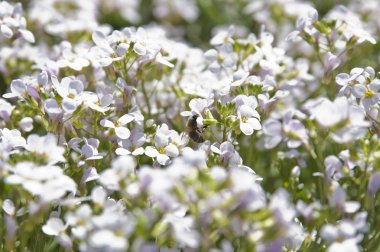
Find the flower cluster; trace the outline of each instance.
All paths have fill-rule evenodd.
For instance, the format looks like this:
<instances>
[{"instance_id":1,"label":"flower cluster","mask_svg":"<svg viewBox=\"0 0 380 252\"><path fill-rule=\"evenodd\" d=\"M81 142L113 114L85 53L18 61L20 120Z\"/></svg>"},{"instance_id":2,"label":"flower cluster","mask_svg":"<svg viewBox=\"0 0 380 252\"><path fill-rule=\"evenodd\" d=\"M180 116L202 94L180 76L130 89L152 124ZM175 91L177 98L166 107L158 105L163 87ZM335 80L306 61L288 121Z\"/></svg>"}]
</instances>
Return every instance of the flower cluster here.
<instances>
[{"instance_id":1,"label":"flower cluster","mask_svg":"<svg viewBox=\"0 0 380 252\"><path fill-rule=\"evenodd\" d=\"M380 243L377 214L380 185L380 73L378 68L379 51L375 45L380 36L376 2L353 1L345 6L333 6L296 0L244 1L180 1L158 0L109 1L33 0L27 3L23 13L21 3L0 2L0 175L1 236L0 251L17 251L64 250L69 251L301 251L375 251Z\"/></svg>"}]
</instances>

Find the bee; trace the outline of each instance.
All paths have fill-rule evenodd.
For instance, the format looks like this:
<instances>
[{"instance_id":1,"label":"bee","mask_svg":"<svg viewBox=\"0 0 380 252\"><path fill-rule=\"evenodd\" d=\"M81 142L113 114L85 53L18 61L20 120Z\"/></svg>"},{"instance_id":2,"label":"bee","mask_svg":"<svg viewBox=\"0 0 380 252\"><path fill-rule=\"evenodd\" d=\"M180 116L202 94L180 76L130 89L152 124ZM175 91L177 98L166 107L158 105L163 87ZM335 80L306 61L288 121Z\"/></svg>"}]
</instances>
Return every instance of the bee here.
<instances>
[{"instance_id":1,"label":"bee","mask_svg":"<svg viewBox=\"0 0 380 252\"><path fill-rule=\"evenodd\" d=\"M203 137L203 132L205 128L205 127L200 128L197 124L197 118L200 116L198 115L194 115L190 117L187 122L187 131L189 135L189 136L194 142L201 143L205 141L205 140Z\"/></svg>"}]
</instances>

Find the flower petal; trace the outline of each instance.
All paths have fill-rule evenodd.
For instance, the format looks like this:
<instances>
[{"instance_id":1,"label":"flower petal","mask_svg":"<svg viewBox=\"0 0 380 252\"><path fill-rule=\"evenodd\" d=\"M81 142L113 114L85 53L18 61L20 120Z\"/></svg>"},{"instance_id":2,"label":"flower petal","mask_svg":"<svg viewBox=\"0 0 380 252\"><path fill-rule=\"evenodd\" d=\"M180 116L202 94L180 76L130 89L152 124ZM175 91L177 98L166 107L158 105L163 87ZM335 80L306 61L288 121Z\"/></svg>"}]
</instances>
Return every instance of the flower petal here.
<instances>
[{"instance_id":1,"label":"flower petal","mask_svg":"<svg viewBox=\"0 0 380 252\"><path fill-rule=\"evenodd\" d=\"M365 95L366 89L363 85L357 84L353 87L353 93L352 91L353 95L357 98L363 98Z\"/></svg>"},{"instance_id":2,"label":"flower petal","mask_svg":"<svg viewBox=\"0 0 380 252\"><path fill-rule=\"evenodd\" d=\"M128 128L124 127L115 127L115 134L121 139L125 139L129 138L130 134L130 130Z\"/></svg>"},{"instance_id":3,"label":"flower petal","mask_svg":"<svg viewBox=\"0 0 380 252\"><path fill-rule=\"evenodd\" d=\"M240 125L240 130L246 135L251 135L253 132L253 128L249 123L245 123L241 122Z\"/></svg>"},{"instance_id":4,"label":"flower petal","mask_svg":"<svg viewBox=\"0 0 380 252\"><path fill-rule=\"evenodd\" d=\"M125 125L128 123L133 121L134 119L134 117L132 115L126 114L124 115L118 119L118 122L122 125L124 126Z\"/></svg>"}]
</instances>

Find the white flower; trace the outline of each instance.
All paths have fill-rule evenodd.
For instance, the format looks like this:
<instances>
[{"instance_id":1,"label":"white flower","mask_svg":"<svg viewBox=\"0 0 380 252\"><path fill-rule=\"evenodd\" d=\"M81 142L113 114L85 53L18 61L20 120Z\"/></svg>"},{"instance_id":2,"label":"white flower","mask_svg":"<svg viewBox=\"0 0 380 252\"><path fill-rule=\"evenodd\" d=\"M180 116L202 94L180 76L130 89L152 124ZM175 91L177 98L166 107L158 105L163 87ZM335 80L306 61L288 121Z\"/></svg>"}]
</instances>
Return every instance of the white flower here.
<instances>
[{"instance_id":1,"label":"white flower","mask_svg":"<svg viewBox=\"0 0 380 252\"><path fill-rule=\"evenodd\" d=\"M130 174L135 172L135 168L136 164L135 160L130 156L120 156L115 159L112 163L112 167L109 169L107 169L100 174L100 178L99 179L100 183L108 189L111 190L119 190L120 186L120 183L126 179Z\"/></svg>"},{"instance_id":2,"label":"white flower","mask_svg":"<svg viewBox=\"0 0 380 252\"><path fill-rule=\"evenodd\" d=\"M36 100L38 101L40 100L39 95L37 91L37 86L33 83L23 79L16 79L11 82L10 89L11 89L11 93L7 93L2 96L5 98L13 98L17 97L23 99L27 98L28 96L32 97Z\"/></svg>"},{"instance_id":3,"label":"white flower","mask_svg":"<svg viewBox=\"0 0 380 252\"><path fill-rule=\"evenodd\" d=\"M80 47L80 45L75 47L74 51L71 43L67 41L63 41L59 46L60 54L60 56L57 62L58 67L63 68L68 67L77 71L81 71L84 68L90 65L90 62L87 55L88 53L88 48L84 47Z\"/></svg>"},{"instance_id":4,"label":"white flower","mask_svg":"<svg viewBox=\"0 0 380 252\"><path fill-rule=\"evenodd\" d=\"M154 0L154 5L153 14L159 19L163 19L167 18L169 19L174 16L178 16L183 18L185 20L190 23L194 22L197 18L199 14L199 13L196 1L192 0L179 0L172 2L174 1L168 0ZM186 8L183 7L186 6Z\"/></svg>"},{"instance_id":5,"label":"white flower","mask_svg":"<svg viewBox=\"0 0 380 252\"><path fill-rule=\"evenodd\" d=\"M111 120L103 119L100 123L100 125L107 128L113 128L117 137L123 140L129 138L131 133L130 131L125 125L133 121L134 120L134 116L130 114L125 114L114 122L110 121Z\"/></svg>"},{"instance_id":6,"label":"white flower","mask_svg":"<svg viewBox=\"0 0 380 252\"><path fill-rule=\"evenodd\" d=\"M24 117L20 122L20 127L23 131L28 132L32 131L33 129L33 119L30 117Z\"/></svg>"},{"instance_id":7,"label":"white flower","mask_svg":"<svg viewBox=\"0 0 380 252\"><path fill-rule=\"evenodd\" d=\"M28 162L17 163L17 165L9 171L12 173L4 179L7 184L17 185L21 185L25 190L29 192L33 195L39 196L42 201L47 202L62 198L67 192L76 193L76 183L69 177L65 175L60 167L51 165L45 166L38 166L35 164Z\"/></svg>"},{"instance_id":8,"label":"white flower","mask_svg":"<svg viewBox=\"0 0 380 252\"><path fill-rule=\"evenodd\" d=\"M261 125L259 119L257 111L256 111L247 105L240 105L238 109L238 118L240 122L240 130L246 135L251 135L254 131L255 130L259 130L261 129Z\"/></svg>"},{"instance_id":9,"label":"white flower","mask_svg":"<svg viewBox=\"0 0 380 252\"><path fill-rule=\"evenodd\" d=\"M189 116L198 115L197 122L197 123L199 127L203 126L203 118L202 114L204 114L205 110L209 108L213 103L213 99L206 99L198 98L194 98L189 102L189 106L191 110L192 111L185 111L181 112L181 116Z\"/></svg>"},{"instance_id":10,"label":"white flower","mask_svg":"<svg viewBox=\"0 0 380 252\"><path fill-rule=\"evenodd\" d=\"M89 243L91 246L99 251L115 251L115 252L119 251L121 252L127 250L128 246L127 239L122 236L120 236L113 232L109 230L105 229L101 229L101 230L96 231L92 234L91 235L89 239Z\"/></svg>"},{"instance_id":11,"label":"white flower","mask_svg":"<svg viewBox=\"0 0 380 252\"><path fill-rule=\"evenodd\" d=\"M126 155L131 154L135 156L136 155L140 155L144 154L145 149L144 151L143 145L146 141L146 139L143 132L139 130L137 129L139 128L134 128L131 133L130 137L127 139L122 139L118 141L118 145L121 146L115 150L116 154L121 155Z\"/></svg>"},{"instance_id":12,"label":"white flower","mask_svg":"<svg viewBox=\"0 0 380 252\"><path fill-rule=\"evenodd\" d=\"M334 9L327 15L327 19L332 20L336 20L336 27L341 27L344 23L345 25L343 32L344 39L348 41L354 36L357 40L357 44L360 44L366 41L370 42L372 44L376 44L376 39L367 32L363 26L362 22L358 16L343 5L339 5Z\"/></svg>"},{"instance_id":13,"label":"white flower","mask_svg":"<svg viewBox=\"0 0 380 252\"><path fill-rule=\"evenodd\" d=\"M280 121L271 118L265 121L263 125L264 141L265 148L271 149L278 145L284 139L287 143L288 148L297 148L302 144L306 144L308 140L308 137L306 129L302 123L298 120L292 118L294 113L290 111L285 115L282 124Z\"/></svg>"},{"instance_id":14,"label":"white flower","mask_svg":"<svg viewBox=\"0 0 380 252\"><path fill-rule=\"evenodd\" d=\"M241 167L242 165L242 159L239 154L235 149L232 143L227 141L221 144L219 148L215 145L211 145L210 150L215 153L220 155L220 164L228 167L231 168Z\"/></svg>"},{"instance_id":15,"label":"white flower","mask_svg":"<svg viewBox=\"0 0 380 252\"><path fill-rule=\"evenodd\" d=\"M72 242L70 238L67 234L65 234L66 227L61 219L53 217L49 218L49 219L46 224L42 226L42 231L46 234L51 236L55 236L59 243L66 248L71 248L72 246Z\"/></svg>"},{"instance_id":16,"label":"white flower","mask_svg":"<svg viewBox=\"0 0 380 252\"><path fill-rule=\"evenodd\" d=\"M0 98L0 116L5 122L9 122L12 111L16 107L12 105L5 100Z\"/></svg>"},{"instance_id":17,"label":"white flower","mask_svg":"<svg viewBox=\"0 0 380 252\"><path fill-rule=\"evenodd\" d=\"M350 142L361 137L365 135L369 126L369 122L365 121L365 113L363 109L359 106L350 104L346 97L338 97L332 102L326 99L321 99L316 106L310 109L311 113L315 118L316 120L321 126L330 128L339 124L344 123L337 129L331 134L334 140L339 143L345 143Z\"/></svg>"},{"instance_id":18,"label":"white flower","mask_svg":"<svg viewBox=\"0 0 380 252\"><path fill-rule=\"evenodd\" d=\"M380 99L378 92L380 88L380 80L376 79L375 79L368 85L357 84L353 86L353 89L352 94L357 98L361 99L361 101L365 109L368 110L370 106L377 104Z\"/></svg>"},{"instance_id":19,"label":"white flower","mask_svg":"<svg viewBox=\"0 0 380 252\"><path fill-rule=\"evenodd\" d=\"M50 134L44 136L40 136L33 134L27 138L27 146L26 144L25 149L33 153L33 155L39 156L44 161L48 164L55 164L59 162L65 162L66 160L63 155L65 152L65 148L57 145L57 139L54 135Z\"/></svg>"},{"instance_id":20,"label":"white flower","mask_svg":"<svg viewBox=\"0 0 380 252\"><path fill-rule=\"evenodd\" d=\"M94 160L101 159L104 157L100 155L99 156L98 149L100 141L99 140L94 138L90 138L88 139L84 138L83 141L84 141L84 145L82 146L81 151L82 155L84 156L86 160Z\"/></svg>"},{"instance_id":21,"label":"white flower","mask_svg":"<svg viewBox=\"0 0 380 252\"><path fill-rule=\"evenodd\" d=\"M163 124L162 126L157 129L156 134L154 138L154 145L156 146L147 146L145 150L145 155L150 156L148 157L156 158L157 162L162 165L166 165L169 164L170 158L171 157L177 157L179 154L179 150L177 146L171 142L171 135L173 131L174 130L169 130L167 125Z\"/></svg>"},{"instance_id":22,"label":"white flower","mask_svg":"<svg viewBox=\"0 0 380 252\"><path fill-rule=\"evenodd\" d=\"M83 240L86 238L88 232L93 228L92 217L92 209L86 204L82 204L77 208L75 212L69 212L65 215L65 219L68 225L72 227L71 231L73 236L76 238Z\"/></svg>"},{"instance_id":23,"label":"white flower","mask_svg":"<svg viewBox=\"0 0 380 252\"><path fill-rule=\"evenodd\" d=\"M34 0L30 2L29 16L37 25L39 27L49 34L50 34L62 37L66 37L70 34L74 33L91 32L100 27L97 21L96 11L98 2L94 1L79 1L69 0L62 3L60 0Z\"/></svg>"},{"instance_id":24,"label":"white flower","mask_svg":"<svg viewBox=\"0 0 380 252\"><path fill-rule=\"evenodd\" d=\"M26 29L26 20L23 16L22 6L21 3L17 3L13 6L5 1L0 1L0 34L8 39L13 37L15 33L27 41L34 44L35 40L34 35L30 31Z\"/></svg>"},{"instance_id":25,"label":"white flower","mask_svg":"<svg viewBox=\"0 0 380 252\"><path fill-rule=\"evenodd\" d=\"M223 69L232 70L235 68L237 61L237 55L234 53L233 48L230 44L224 44L222 45L217 47L217 50L213 49L206 51L204 56L209 64L209 70L214 73L218 73Z\"/></svg>"},{"instance_id":26,"label":"white flower","mask_svg":"<svg viewBox=\"0 0 380 252\"><path fill-rule=\"evenodd\" d=\"M18 152L16 149L21 147L25 148L26 144L26 140L21 136L21 132L16 129L10 130L6 128L2 129L0 129L0 142L1 146L3 149L4 153L2 153L4 158L13 153Z\"/></svg>"},{"instance_id":27,"label":"white flower","mask_svg":"<svg viewBox=\"0 0 380 252\"><path fill-rule=\"evenodd\" d=\"M54 76L52 76L52 81L55 88L59 95L63 98L62 103L63 110L69 113L73 113L77 108L86 98L86 96L84 92L84 85L81 80L73 78L74 77L66 77L61 80L61 82L58 82L57 78Z\"/></svg>"},{"instance_id":28,"label":"white flower","mask_svg":"<svg viewBox=\"0 0 380 252\"><path fill-rule=\"evenodd\" d=\"M16 214L16 209L13 202L9 199L6 199L3 201L2 208L7 214L12 216Z\"/></svg>"},{"instance_id":29,"label":"white flower","mask_svg":"<svg viewBox=\"0 0 380 252\"><path fill-rule=\"evenodd\" d=\"M64 112L59 106L56 100L51 98L47 99L46 99L43 104L45 112L49 115L50 119L55 120L53 121L58 121L62 120L64 116Z\"/></svg>"}]
</instances>

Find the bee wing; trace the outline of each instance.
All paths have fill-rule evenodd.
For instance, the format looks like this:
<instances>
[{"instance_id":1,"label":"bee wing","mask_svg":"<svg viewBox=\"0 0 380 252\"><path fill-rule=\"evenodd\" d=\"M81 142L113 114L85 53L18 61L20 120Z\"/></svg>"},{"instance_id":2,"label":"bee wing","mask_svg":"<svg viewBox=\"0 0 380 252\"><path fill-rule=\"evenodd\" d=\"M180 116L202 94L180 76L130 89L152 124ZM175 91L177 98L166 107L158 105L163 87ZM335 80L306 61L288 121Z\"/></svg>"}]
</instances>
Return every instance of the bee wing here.
<instances>
[{"instance_id":1,"label":"bee wing","mask_svg":"<svg viewBox=\"0 0 380 252\"><path fill-rule=\"evenodd\" d=\"M184 144L182 145L187 145L189 141L190 138L188 134L186 133L182 133L180 134L181 138L180 137L181 141L181 145Z\"/></svg>"}]
</instances>

